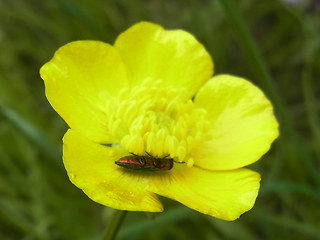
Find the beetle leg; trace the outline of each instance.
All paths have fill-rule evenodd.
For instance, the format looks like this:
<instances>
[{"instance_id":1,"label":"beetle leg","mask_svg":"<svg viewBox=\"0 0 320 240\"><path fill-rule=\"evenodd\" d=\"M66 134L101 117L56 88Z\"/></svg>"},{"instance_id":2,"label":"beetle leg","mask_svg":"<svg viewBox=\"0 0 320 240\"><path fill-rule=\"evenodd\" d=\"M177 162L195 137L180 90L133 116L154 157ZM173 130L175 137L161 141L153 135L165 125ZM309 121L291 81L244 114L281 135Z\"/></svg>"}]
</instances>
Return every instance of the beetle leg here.
<instances>
[{"instance_id":1,"label":"beetle leg","mask_svg":"<svg viewBox=\"0 0 320 240\"><path fill-rule=\"evenodd\" d=\"M138 158L140 164L143 166L146 164L146 161L144 157L142 156Z\"/></svg>"}]
</instances>

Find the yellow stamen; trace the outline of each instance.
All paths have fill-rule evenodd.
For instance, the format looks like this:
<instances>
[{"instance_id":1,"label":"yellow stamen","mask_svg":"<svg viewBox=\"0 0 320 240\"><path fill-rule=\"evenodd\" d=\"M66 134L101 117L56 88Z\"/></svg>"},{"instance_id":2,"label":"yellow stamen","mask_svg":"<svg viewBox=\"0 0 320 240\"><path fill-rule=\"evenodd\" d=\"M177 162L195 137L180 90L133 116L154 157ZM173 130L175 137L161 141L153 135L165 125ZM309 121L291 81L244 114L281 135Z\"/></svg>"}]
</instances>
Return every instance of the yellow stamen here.
<instances>
[{"instance_id":1,"label":"yellow stamen","mask_svg":"<svg viewBox=\"0 0 320 240\"><path fill-rule=\"evenodd\" d=\"M193 166L192 152L195 146L199 146L204 140L208 139L210 133L208 130L209 122L205 119L206 112L202 109L195 108L194 104L190 98L188 100L186 92L172 88L165 88L161 87L161 81L156 81L146 80L142 85L129 89L125 89L119 94L119 98L113 103L117 106L115 111L108 112L108 120L113 122L109 130L114 135L114 139L118 139L122 147L129 152L144 156L147 152L153 156L158 157L164 157L168 155L173 158L178 162L186 162L188 166ZM111 109L115 109L113 105Z\"/></svg>"}]
</instances>

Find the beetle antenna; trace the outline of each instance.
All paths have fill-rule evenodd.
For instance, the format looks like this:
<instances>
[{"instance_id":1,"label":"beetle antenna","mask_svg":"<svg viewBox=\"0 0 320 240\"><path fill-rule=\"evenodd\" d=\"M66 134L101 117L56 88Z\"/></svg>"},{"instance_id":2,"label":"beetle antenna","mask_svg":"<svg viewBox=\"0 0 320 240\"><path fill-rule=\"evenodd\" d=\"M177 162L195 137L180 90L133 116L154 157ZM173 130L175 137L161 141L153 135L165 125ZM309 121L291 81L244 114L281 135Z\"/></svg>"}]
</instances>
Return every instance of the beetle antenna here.
<instances>
[{"instance_id":1,"label":"beetle antenna","mask_svg":"<svg viewBox=\"0 0 320 240\"><path fill-rule=\"evenodd\" d=\"M187 162L180 162L174 161L174 163L183 164Z\"/></svg>"},{"instance_id":2,"label":"beetle antenna","mask_svg":"<svg viewBox=\"0 0 320 240\"><path fill-rule=\"evenodd\" d=\"M148 156L153 157L153 156L146 151L145 151Z\"/></svg>"},{"instance_id":3,"label":"beetle antenna","mask_svg":"<svg viewBox=\"0 0 320 240\"><path fill-rule=\"evenodd\" d=\"M131 152L128 152L131 154L138 157L139 156Z\"/></svg>"}]
</instances>

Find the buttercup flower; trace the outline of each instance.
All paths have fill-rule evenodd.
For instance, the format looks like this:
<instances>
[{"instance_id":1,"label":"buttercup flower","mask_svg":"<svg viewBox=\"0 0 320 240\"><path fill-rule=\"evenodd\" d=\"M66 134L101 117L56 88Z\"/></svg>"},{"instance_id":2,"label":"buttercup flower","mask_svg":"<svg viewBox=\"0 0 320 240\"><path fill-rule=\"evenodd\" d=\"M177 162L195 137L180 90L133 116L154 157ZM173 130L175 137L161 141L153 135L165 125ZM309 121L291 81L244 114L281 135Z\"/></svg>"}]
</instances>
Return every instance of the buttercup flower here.
<instances>
[{"instance_id":1,"label":"buttercup flower","mask_svg":"<svg viewBox=\"0 0 320 240\"><path fill-rule=\"evenodd\" d=\"M190 34L181 30L165 30L157 24L141 22L128 29L117 38L113 46L99 41L77 41L67 44L59 49L51 60L42 67L40 72L45 84L47 98L55 110L60 114L70 127L63 139L63 160L70 180L94 201L116 209L139 211L161 212L163 208L156 194L170 198L198 211L224 220L233 220L253 207L259 188L260 174L243 167L256 161L269 150L271 144L278 135L278 124L273 114L273 107L261 91L247 80L229 75L221 75L213 77L213 64L211 58L203 46ZM130 169L119 165L119 159L127 164ZM163 165L169 162L172 168Z\"/></svg>"}]
</instances>

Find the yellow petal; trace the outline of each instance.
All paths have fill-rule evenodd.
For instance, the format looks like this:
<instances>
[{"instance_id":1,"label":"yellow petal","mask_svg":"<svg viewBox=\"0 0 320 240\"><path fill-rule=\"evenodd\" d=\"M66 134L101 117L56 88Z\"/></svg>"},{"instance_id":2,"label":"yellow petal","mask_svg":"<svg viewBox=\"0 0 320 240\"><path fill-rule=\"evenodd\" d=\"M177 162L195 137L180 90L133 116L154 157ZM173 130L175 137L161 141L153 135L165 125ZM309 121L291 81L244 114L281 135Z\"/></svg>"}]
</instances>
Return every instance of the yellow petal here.
<instances>
[{"instance_id":1,"label":"yellow petal","mask_svg":"<svg viewBox=\"0 0 320 240\"><path fill-rule=\"evenodd\" d=\"M40 72L41 76L45 83L46 91L46 95L50 103L53 107L64 119L70 127L81 132L91 139L100 142L107 142L110 138L106 124L106 116L108 113L106 106L111 97L118 94L119 90L127 85L127 80L126 71L118 53L115 48L107 44L96 41L76 41L65 45L58 50L52 59L41 68Z\"/></svg>"},{"instance_id":2,"label":"yellow petal","mask_svg":"<svg viewBox=\"0 0 320 240\"><path fill-rule=\"evenodd\" d=\"M185 167L177 171L169 177L165 178L154 178L152 189L155 193L178 201L185 205L202 213L210 215L220 219L229 220L235 220L243 213L251 209L255 202L259 189L260 183L259 185L260 178L259 174L247 169L240 169L229 171L209 171L194 167Z\"/></svg>"},{"instance_id":3,"label":"yellow petal","mask_svg":"<svg viewBox=\"0 0 320 240\"><path fill-rule=\"evenodd\" d=\"M278 124L273 113L273 109L271 104L261 91L260 89L244 79L228 75L221 75L213 78L202 87L195 98L195 102L196 106L206 109L208 113L207 116L211 123L211 140L206 142L194 152L195 164L206 169L217 170L223 170L240 168L256 161L269 150L271 144L279 135L278 128Z\"/></svg>"},{"instance_id":4,"label":"yellow petal","mask_svg":"<svg viewBox=\"0 0 320 240\"><path fill-rule=\"evenodd\" d=\"M213 64L210 56L202 45L190 34L182 30L165 30L159 25L147 22L141 22L133 26L119 36L116 41L114 46L118 49L128 69L129 78L131 86L139 84L146 79L159 80L163 80L163 86L179 88L185 88L193 94L198 90L200 86L212 76L213 72Z\"/></svg>"},{"instance_id":5,"label":"yellow petal","mask_svg":"<svg viewBox=\"0 0 320 240\"><path fill-rule=\"evenodd\" d=\"M87 196L93 200L99 203L112 208L124 210L157 212L162 211L162 205L154 194L146 190L146 184L142 179L131 174L131 172L116 165L114 161L119 159L120 154L115 150L111 148L94 143L70 128L64 137L63 154L63 161L69 177L73 184L82 189Z\"/></svg>"}]
</instances>

